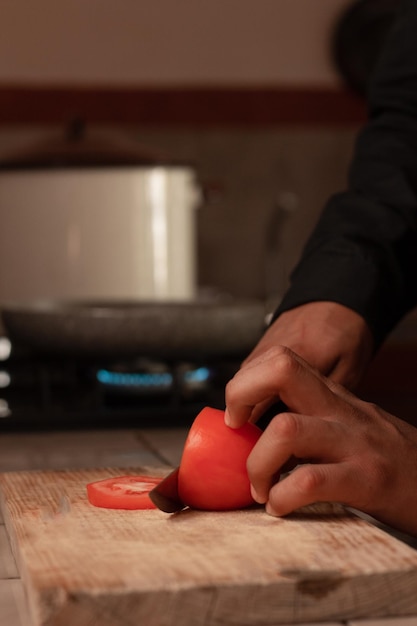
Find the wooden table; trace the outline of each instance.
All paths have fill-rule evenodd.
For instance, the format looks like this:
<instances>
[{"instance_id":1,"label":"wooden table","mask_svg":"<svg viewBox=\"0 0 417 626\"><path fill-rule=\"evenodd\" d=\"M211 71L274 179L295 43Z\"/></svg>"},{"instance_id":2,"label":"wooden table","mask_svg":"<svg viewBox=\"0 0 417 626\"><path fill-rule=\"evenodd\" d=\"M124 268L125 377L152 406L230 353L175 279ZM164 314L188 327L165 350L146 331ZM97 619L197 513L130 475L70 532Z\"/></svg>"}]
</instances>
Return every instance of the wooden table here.
<instances>
[{"instance_id":1,"label":"wooden table","mask_svg":"<svg viewBox=\"0 0 417 626\"><path fill-rule=\"evenodd\" d=\"M185 428L167 429L76 431L72 432L4 434L0 437L0 472L47 469L67 469L112 467L153 466L174 466L178 464L186 432ZM25 594L11 550L4 524L0 521L0 626L31 626L26 606ZM348 622L327 622L327 626L387 626L417 626L417 615L412 617L360 620L352 620Z\"/></svg>"}]
</instances>

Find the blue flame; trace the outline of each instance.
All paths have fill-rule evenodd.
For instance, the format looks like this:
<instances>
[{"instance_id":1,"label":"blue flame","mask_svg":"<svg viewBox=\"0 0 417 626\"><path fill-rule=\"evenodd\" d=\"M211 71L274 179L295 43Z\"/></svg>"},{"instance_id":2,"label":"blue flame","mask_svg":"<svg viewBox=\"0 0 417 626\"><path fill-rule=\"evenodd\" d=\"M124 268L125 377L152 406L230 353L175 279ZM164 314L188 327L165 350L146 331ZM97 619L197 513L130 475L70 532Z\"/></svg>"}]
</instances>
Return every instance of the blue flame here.
<instances>
[{"instance_id":1,"label":"blue flame","mask_svg":"<svg viewBox=\"0 0 417 626\"><path fill-rule=\"evenodd\" d=\"M174 378L172 374L168 372L159 373L141 372L130 373L118 372L113 372L106 369L100 369L96 374L97 381L105 385L123 387L162 388L160 387L168 388L173 384ZM188 383L202 383L206 381L210 378L210 370L205 367L201 367L187 371L184 375L184 381Z\"/></svg>"}]
</instances>

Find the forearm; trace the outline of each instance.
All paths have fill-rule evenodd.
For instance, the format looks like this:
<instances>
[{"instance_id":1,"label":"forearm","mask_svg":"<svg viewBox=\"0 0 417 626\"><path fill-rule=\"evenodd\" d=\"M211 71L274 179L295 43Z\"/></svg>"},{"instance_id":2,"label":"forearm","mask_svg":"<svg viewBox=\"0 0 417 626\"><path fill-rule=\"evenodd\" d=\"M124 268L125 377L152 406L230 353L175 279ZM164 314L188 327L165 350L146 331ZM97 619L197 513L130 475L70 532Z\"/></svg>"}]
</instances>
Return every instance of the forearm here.
<instances>
[{"instance_id":1,"label":"forearm","mask_svg":"<svg viewBox=\"0 0 417 626\"><path fill-rule=\"evenodd\" d=\"M293 273L291 286L275 315L306 302L321 300L334 301L353 309L367 321L378 345L403 315L417 303L417 283L415 273L417 266L417 36L417 2L405 2L403 14L393 32L373 81L369 96L370 110L369 122L358 138L350 173L348 190L330 199L305 249L301 260Z\"/></svg>"}]
</instances>

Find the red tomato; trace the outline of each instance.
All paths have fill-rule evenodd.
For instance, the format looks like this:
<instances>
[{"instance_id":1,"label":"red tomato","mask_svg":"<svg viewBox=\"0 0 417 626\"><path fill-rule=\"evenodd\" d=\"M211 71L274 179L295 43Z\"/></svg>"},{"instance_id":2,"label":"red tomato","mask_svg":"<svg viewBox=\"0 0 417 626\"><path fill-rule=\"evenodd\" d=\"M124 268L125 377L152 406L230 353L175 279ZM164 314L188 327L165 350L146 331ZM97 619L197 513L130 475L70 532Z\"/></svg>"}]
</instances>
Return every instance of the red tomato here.
<instances>
[{"instance_id":1,"label":"red tomato","mask_svg":"<svg viewBox=\"0 0 417 626\"><path fill-rule=\"evenodd\" d=\"M136 476L130 475L125 476L113 477L87 484L87 494L89 502L93 505L97 507L117 509L147 509L156 508L150 499L148 494L155 486L161 482L162 478L160 477L141 475Z\"/></svg>"},{"instance_id":2,"label":"red tomato","mask_svg":"<svg viewBox=\"0 0 417 626\"><path fill-rule=\"evenodd\" d=\"M254 501L250 493L250 484L246 467L247 457L263 431L253 424L248 423L238 429L233 429L224 424L224 411L206 407L198 414L191 427L184 448L179 470L178 487L179 495L183 503L193 508L208 510L229 510L243 508L252 505Z\"/></svg>"}]
</instances>

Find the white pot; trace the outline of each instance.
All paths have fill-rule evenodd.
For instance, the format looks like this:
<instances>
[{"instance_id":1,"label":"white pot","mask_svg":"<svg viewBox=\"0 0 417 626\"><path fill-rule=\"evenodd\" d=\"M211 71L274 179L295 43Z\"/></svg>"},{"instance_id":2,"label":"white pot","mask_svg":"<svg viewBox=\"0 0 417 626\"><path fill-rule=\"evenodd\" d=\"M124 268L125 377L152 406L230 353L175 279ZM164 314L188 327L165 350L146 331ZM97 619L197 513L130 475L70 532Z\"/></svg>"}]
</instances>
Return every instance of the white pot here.
<instances>
[{"instance_id":1,"label":"white pot","mask_svg":"<svg viewBox=\"0 0 417 626\"><path fill-rule=\"evenodd\" d=\"M106 166L95 167L71 167L43 169L17 169L0 171L0 301L24 301L41 298L64 299L103 299L190 300L196 296L196 252L195 213L199 192L193 168L188 166Z\"/></svg>"}]
</instances>

